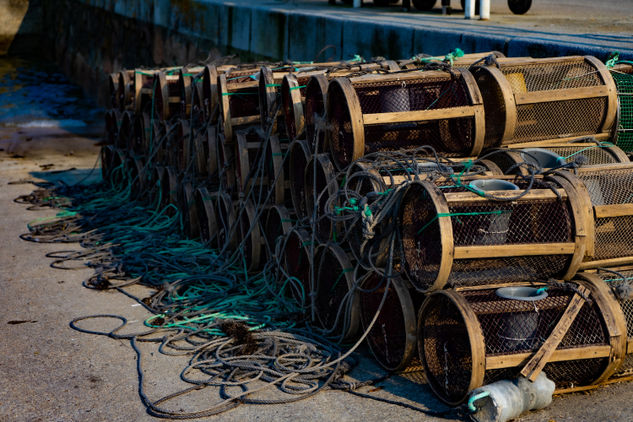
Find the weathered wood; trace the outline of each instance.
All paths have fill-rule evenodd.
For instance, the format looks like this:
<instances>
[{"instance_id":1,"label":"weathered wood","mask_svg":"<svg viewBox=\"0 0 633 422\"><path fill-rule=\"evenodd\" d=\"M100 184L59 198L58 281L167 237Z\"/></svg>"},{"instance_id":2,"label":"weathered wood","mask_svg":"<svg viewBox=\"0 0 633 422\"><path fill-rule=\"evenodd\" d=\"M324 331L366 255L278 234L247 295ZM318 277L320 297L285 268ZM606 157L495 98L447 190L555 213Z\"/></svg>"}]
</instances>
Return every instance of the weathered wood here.
<instances>
[{"instance_id":1,"label":"weathered wood","mask_svg":"<svg viewBox=\"0 0 633 422\"><path fill-rule=\"evenodd\" d=\"M589 290L581 286L578 286L579 292L574 294L569 303L565 311L554 328L552 332L539 349L523 368L520 372L521 375L534 382L551 357L554 352L562 340L584 304L585 300L579 293L589 295ZM581 351L576 358L583 355Z\"/></svg>"}]
</instances>

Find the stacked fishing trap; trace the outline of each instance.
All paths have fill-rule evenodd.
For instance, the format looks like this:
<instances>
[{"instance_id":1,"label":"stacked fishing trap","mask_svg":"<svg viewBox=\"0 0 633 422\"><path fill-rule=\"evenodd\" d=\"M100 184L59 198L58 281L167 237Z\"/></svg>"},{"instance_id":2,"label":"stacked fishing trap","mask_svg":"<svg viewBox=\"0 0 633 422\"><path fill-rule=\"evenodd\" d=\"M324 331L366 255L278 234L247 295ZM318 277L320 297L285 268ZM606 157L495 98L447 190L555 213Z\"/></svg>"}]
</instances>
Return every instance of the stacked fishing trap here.
<instances>
[{"instance_id":1,"label":"stacked fishing trap","mask_svg":"<svg viewBox=\"0 0 633 422\"><path fill-rule=\"evenodd\" d=\"M321 334L347 343L363 337L379 364L393 372L421 364L431 388L443 401L455 405L465 401L472 390L495 381L521 376L533 382L543 371L560 392L584 389L633 374L633 201L633 167L627 155L633 148L633 67L612 61L608 67L594 57L506 58L496 52L470 55L452 54L443 60L421 56L397 62L387 60L308 63L209 64L179 68L125 71L110 76L111 109L106 113L106 141L101 153L103 178L110 183L130 182L137 196L180 212L184 234L210 244L250 273L273 268L280 293L302 304L303 315Z\"/></svg>"}]
</instances>

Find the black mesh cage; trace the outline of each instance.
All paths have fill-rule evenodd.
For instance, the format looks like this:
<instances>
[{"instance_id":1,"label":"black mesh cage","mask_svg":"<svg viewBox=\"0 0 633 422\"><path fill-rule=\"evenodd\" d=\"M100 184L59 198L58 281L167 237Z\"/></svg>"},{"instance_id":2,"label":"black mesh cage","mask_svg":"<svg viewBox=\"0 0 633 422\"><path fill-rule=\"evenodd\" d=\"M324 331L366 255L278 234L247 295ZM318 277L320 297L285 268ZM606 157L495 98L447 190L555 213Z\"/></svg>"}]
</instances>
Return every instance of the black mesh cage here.
<instances>
[{"instance_id":1,"label":"black mesh cage","mask_svg":"<svg viewBox=\"0 0 633 422\"><path fill-rule=\"evenodd\" d=\"M452 179L441 179L435 183L449 183L439 187L427 181L412 183L404 195L401 205L401 221L402 253L404 269L414 286L422 291L439 288L446 284L453 286L467 286L546 279L550 277L572 276L574 271L570 271L571 260L577 253L574 245L581 245L584 254L584 239L576 235L578 222L574 214L574 204L560 187L543 179L535 179L529 193L515 201L500 201L481 197L475 201L476 193L467 193L467 181L461 181L458 187ZM520 192L528 187L528 182L524 180L513 180ZM517 253L512 252L513 248L520 249ZM556 246L548 250L549 245ZM508 247L499 248L500 244Z\"/></svg>"},{"instance_id":2,"label":"black mesh cage","mask_svg":"<svg viewBox=\"0 0 633 422\"><path fill-rule=\"evenodd\" d=\"M372 78L364 77L350 80L354 92L346 92L343 86L335 80L328 85L328 138L334 161L339 165L347 164L362 155L379 151L389 151L414 148L423 145L429 145L447 154L468 155L480 149L482 145L477 145L477 138L484 133L477 133L476 117L475 113L464 113L464 117L449 116L451 109L461 107L469 107L474 105L472 90L478 90L474 84L469 84L463 74L471 75L465 69L460 72L425 72L415 73L420 77L397 80L392 76L372 75ZM426 120L411 113L409 120L402 116L397 123L383 123L363 119L360 115L377 115L385 113L427 111L445 109L448 113L441 117L436 117ZM352 104L357 101L360 107L360 111Z\"/></svg>"},{"instance_id":3,"label":"black mesh cage","mask_svg":"<svg viewBox=\"0 0 633 422\"><path fill-rule=\"evenodd\" d=\"M320 141L316 139L319 119L323 119L325 114L325 98L327 90L327 79L323 76L313 76L308 82L306 87L304 111L305 115L305 125L306 139L309 145L324 145L324 131L319 132Z\"/></svg>"},{"instance_id":4,"label":"black mesh cage","mask_svg":"<svg viewBox=\"0 0 633 422\"><path fill-rule=\"evenodd\" d=\"M199 228L199 236L202 241L206 243L215 238L217 230L217 225L215 211L211 196L206 187L197 188L194 194L194 200L192 205L193 211L196 211Z\"/></svg>"},{"instance_id":5,"label":"black mesh cage","mask_svg":"<svg viewBox=\"0 0 633 422\"><path fill-rule=\"evenodd\" d=\"M421 303L423 296L409 288L408 284L399 277L392 278L387 289L387 279L376 273L372 272L363 278L360 284L359 300L360 304L360 319L364 330L366 330L376 314L385 294L385 301L366 339L367 344L379 364L389 371L397 371L407 368L415 355L415 351L417 347L416 316L416 311Z\"/></svg>"},{"instance_id":6,"label":"black mesh cage","mask_svg":"<svg viewBox=\"0 0 633 422\"><path fill-rule=\"evenodd\" d=\"M304 185L305 205L308 213L308 217L312 218L314 212L316 217L315 226L315 232L318 239L323 242L330 240L337 240L332 236L336 236L336 226L331 218L327 217L336 211L332 208L337 204L331 201L331 197L336 195L338 184L336 180L336 173L330 160L326 154L318 154L312 156L305 167L304 176Z\"/></svg>"},{"instance_id":7,"label":"black mesh cage","mask_svg":"<svg viewBox=\"0 0 633 422\"><path fill-rule=\"evenodd\" d=\"M316 279L314 288L316 296L315 305L316 322L334 336L339 336L343 339L350 340L358 329L358 296L354 287L354 266L341 247L332 243L322 245L316 250L314 260Z\"/></svg>"},{"instance_id":8,"label":"black mesh cage","mask_svg":"<svg viewBox=\"0 0 633 422\"><path fill-rule=\"evenodd\" d=\"M299 217L306 217L308 212L305 200L305 171L310 155L309 147L305 141L298 140L293 142L289 147L289 159L288 178L293 207Z\"/></svg>"},{"instance_id":9,"label":"black mesh cage","mask_svg":"<svg viewBox=\"0 0 633 422\"><path fill-rule=\"evenodd\" d=\"M633 283L633 268L627 267L628 268L602 269L593 274L583 273L579 275L587 278L592 277L599 282L603 282L611 290L626 324L626 344L627 354L623 359L622 363L615 373L614 377L633 376L633 336L633 296L631 295Z\"/></svg>"},{"instance_id":10,"label":"black mesh cage","mask_svg":"<svg viewBox=\"0 0 633 422\"><path fill-rule=\"evenodd\" d=\"M454 404L461 402L472 389L498 380L515 378L529 359L545 342L564 313L575 291L573 283L557 286L548 286L546 298L530 301L501 298L492 288L459 291L451 290L434 293L426 299L420 310L418 322L419 351L428 381L434 392L444 401ZM557 390L590 385L603 378L610 370L610 356L613 352L610 340L612 333L608 329L603 314L604 310L595 299L596 292L592 290L593 294L582 302L580 310L544 368L546 375L555 382Z\"/></svg>"},{"instance_id":11,"label":"black mesh cage","mask_svg":"<svg viewBox=\"0 0 633 422\"><path fill-rule=\"evenodd\" d=\"M572 56L553 59L499 59L496 63L498 67L479 67L473 71L483 96L486 110L486 146L489 147L516 143L576 136L602 134L610 131L614 121L616 110L614 83L604 65L593 57Z\"/></svg>"},{"instance_id":12,"label":"black mesh cage","mask_svg":"<svg viewBox=\"0 0 633 422\"><path fill-rule=\"evenodd\" d=\"M284 241L282 264L288 276L294 278L296 282L292 287L286 291L299 303L305 306L309 305L310 301L309 294L311 290L310 285L310 268L312 264L311 248L311 242L310 237L306 231L302 230L292 230Z\"/></svg>"},{"instance_id":13,"label":"black mesh cage","mask_svg":"<svg viewBox=\"0 0 633 422\"><path fill-rule=\"evenodd\" d=\"M583 167L577 170L576 175L587 190L594 209L595 243L595 250L592 258L583 264L586 268L597 265L602 266L599 261L617 258L621 259L630 258L627 262L633 262L633 193L633 164L627 164L603 165Z\"/></svg>"}]
</instances>

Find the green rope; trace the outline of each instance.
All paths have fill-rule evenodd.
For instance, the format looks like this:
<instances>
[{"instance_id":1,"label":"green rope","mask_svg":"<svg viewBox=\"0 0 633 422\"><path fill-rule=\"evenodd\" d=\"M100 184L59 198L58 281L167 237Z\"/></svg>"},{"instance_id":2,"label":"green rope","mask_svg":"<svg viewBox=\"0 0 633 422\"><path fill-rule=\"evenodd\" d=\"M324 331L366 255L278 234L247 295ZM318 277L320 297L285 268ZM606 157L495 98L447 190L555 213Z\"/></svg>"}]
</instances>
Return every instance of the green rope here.
<instances>
[{"instance_id":1,"label":"green rope","mask_svg":"<svg viewBox=\"0 0 633 422\"><path fill-rule=\"evenodd\" d=\"M416 234L419 235L435 221L442 217L464 216L487 215L499 215L505 213L511 212L511 210L493 210L495 211L479 212L469 212L447 213L438 213L428 222L420 229L418 230Z\"/></svg>"},{"instance_id":2,"label":"green rope","mask_svg":"<svg viewBox=\"0 0 633 422\"><path fill-rule=\"evenodd\" d=\"M298 85L300 86L291 87L288 89L292 91L293 90L305 88L308 86L306 85Z\"/></svg>"}]
</instances>

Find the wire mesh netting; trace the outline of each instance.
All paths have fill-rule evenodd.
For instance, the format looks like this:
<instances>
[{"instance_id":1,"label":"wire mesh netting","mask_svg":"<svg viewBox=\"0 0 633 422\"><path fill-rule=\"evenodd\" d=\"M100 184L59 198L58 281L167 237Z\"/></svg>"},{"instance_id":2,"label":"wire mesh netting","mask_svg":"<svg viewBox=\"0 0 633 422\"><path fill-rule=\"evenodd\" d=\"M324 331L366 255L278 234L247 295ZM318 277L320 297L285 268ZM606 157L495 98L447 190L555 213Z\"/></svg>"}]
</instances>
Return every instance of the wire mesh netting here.
<instances>
[{"instance_id":1,"label":"wire mesh netting","mask_svg":"<svg viewBox=\"0 0 633 422\"><path fill-rule=\"evenodd\" d=\"M633 151L633 74L629 74L617 72L611 72L617 87L619 104L619 115L617 131L615 142L619 147L628 152Z\"/></svg>"}]
</instances>

